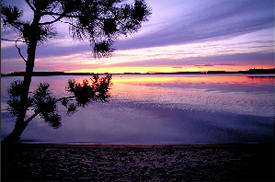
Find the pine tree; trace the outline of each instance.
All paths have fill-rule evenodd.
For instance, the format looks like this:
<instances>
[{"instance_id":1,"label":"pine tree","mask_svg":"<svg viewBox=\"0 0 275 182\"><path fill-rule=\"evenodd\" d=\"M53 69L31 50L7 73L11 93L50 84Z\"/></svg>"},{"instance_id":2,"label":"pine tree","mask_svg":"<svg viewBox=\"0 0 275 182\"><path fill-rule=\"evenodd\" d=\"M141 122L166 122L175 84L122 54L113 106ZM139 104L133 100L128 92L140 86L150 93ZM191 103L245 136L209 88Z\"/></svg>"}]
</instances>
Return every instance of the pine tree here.
<instances>
[{"instance_id":1,"label":"pine tree","mask_svg":"<svg viewBox=\"0 0 275 182\"><path fill-rule=\"evenodd\" d=\"M26 64L24 79L22 82L18 81L12 83L9 91L10 99L8 103L10 112L16 116L16 122L12 133L3 140L3 144L11 144L15 143L19 140L22 133L31 120L39 115L54 127L60 126L60 116L57 112L55 103L60 102L68 109L68 113L74 112L77 106L82 106L93 100L106 100L111 78L110 74L103 78L94 75L91 85L87 80L81 84L69 81L68 91L73 95L70 97L57 99L51 95L48 89L50 84L42 83L31 95L29 91L32 78L37 47L38 43L47 41L47 40L56 36L53 25L57 22L68 23L70 32L73 38L89 40L95 57L103 57L110 56L113 50L112 43L121 35L125 35L136 31L141 27L141 23L147 20L150 14L150 10L147 5L143 0L135 0L133 4L125 3L124 0L25 0L25 1L33 13L33 17L31 21L22 20L23 11L17 7L4 4L2 4L1 15L2 21L4 25L10 27L17 32L19 37L15 42L19 54ZM24 42L27 47L27 59L22 55L20 49L17 45L18 40ZM32 110L33 115L25 119L27 110ZM69 103L70 99L75 99L76 103ZM46 19L51 19L48 21L43 21Z\"/></svg>"}]
</instances>

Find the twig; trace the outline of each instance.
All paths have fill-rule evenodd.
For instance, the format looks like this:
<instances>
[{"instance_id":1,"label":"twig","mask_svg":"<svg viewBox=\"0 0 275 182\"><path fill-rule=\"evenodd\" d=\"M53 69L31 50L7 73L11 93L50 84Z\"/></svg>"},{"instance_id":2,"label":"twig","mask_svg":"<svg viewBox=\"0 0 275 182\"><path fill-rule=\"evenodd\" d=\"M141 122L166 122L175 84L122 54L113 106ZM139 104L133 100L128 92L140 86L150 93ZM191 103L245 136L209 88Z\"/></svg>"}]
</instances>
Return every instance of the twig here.
<instances>
[{"instance_id":1,"label":"twig","mask_svg":"<svg viewBox=\"0 0 275 182\"><path fill-rule=\"evenodd\" d=\"M70 22L65 21L61 20L60 21L60 22L68 24L76 28L81 28L77 26Z\"/></svg>"},{"instance_id":2,"label":"twig","mask_svg":"<svg viewBox=\"0 0 275 182\"><path fill-rule=\"evenodd\" d=\"M45 25L54 23L58 21L60 21L64 23L66 23L60 20L65 17L66 18L75 18L80 17L75 15L70 15L66 14L65 10L64 12L60 14L61 13L49 12L45 12L42 14L51 16L55 19L52 21L39 23L39 25ZM57 18L54 16L58 16ZM65 22L68 23L70 22Z\"/></svg>"},{"instance_id":3,"label":"twig","mask_svg":"<svg viewBox=\"0 0 275 182\"><path fill-rule=\"evenodd\" d=\"M54 23L61 20L61 19L65 16L61 15L57 18L56 18L52 21L47 22L39 23L39 25L45 25Z\"/></svg>"},{"instance_id":4,"label":"twig","mask_svg":"<svg viewBox=\"0 0 275 182\"><path fill-rule=\"evenodd\" d=\"M55 100L56 103L60 101L68 99L75 98L75 96L70 96L66 97L63 97Z\"/></svg>"},{"instance_id":5,"label":"twig","mask_svg":"<svg viewBox=\"0 0 275 182\"><path fill-rule=\"evenodd\" d=\"M28 118L25 122L27 124L39 114L41 112L35 112L32 116Z\"/></svg>"},{"instance_id":6,"label":"twig","mask_svg":"<svg viewBox=\"0 0 275 182\"><path fill-rule=\"evenodd\" d=\"M15 40L3 38L1 38L1 40L6 41L14 42L15 41L19 41L24 42L24 41L19 39Z\"/></svg>"},{"instance_id":7,"label":"twig","mask_svg":"<svg viewBox=\"0 0 275 182\"><path fill-rule=\"evenodd\" d=\"M21 52L21 49L18 47L17 42L19 40L18 38L15 42L15 46L17 49L20 56L24 61L24 62L28 62L27 61L24 57Z\"/></svg>"},{"instance_id":8,"label":"twig","mask_svg":"<svg viewBox=\"0 0 275 182\"><path fill-rule=\"evenodd\" d=\"M34 12L35 10L35 9L31 4L29 1L30 0L25 0L25 1Z\"/></svg>"}]
</instances>

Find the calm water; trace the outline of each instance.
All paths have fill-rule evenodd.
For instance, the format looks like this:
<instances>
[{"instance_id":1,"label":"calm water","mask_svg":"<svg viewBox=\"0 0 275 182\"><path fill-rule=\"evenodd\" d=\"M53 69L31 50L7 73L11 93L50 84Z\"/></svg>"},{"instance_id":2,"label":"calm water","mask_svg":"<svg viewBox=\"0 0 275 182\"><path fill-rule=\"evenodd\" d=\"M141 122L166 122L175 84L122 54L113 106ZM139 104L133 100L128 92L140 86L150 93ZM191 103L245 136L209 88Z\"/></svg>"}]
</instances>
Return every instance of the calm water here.
<instances>
[{"instance_id":1,"label":"calm water","mask_svg":"<svg viewBox=\"0 0 275 182\"><path fill-rule=\"evenodd\" d=\"M62 126L55 130L39 118L34 119L23 133L22 139L36 142L75 143L120 143L143 144L168 144L191 143L217 143L250 142L264 143L274 141L275 94L275 76L261 75L182 75L132 75L128 76L113 76L111 92L111 97L107 103L92 103L84 108L79 108L78 112L68 117L64 108L60 105L58 109L62 117ZM1 81L1 97L2 137L12 130L15 119L8 113L6 103L8 99L7 90L11 81L23 78L17 77L3 77ZM36 88L40 82L49 82L52 93L58 96L66 95L65 87L68 79L74 79L78 81L88 78L87 76L52 76L48 77L33 77L32 88Z\"/></svg>"}]
</instances>

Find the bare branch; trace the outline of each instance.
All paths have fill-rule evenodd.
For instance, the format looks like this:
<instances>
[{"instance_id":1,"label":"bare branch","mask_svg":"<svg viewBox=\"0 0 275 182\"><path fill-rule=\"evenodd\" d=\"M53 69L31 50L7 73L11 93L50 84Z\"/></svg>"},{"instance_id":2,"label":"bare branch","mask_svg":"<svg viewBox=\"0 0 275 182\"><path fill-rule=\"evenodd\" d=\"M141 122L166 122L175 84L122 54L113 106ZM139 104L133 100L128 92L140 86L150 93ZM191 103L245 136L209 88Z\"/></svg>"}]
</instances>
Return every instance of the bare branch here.
<instances>
[{"instance_id":1,"label":"bare branch","mask_svg":"<svg viewBox=\"0 0 275 182\"><path fill-rule=\"evenodd\" d=\"M21 52L21 49L18 47L17 42L18 41L20 40L18 38L15 42L15 47L16 47L18 52L20 56L24 61L24 62L28 62L27 61L24 57Z\"/></svg>"},{"instance_id":2,"label":"bare branch","mask_svg":"<svg viewBox=\"0 0 275 182\"><path fill-rule=\"evenodd\" d=\"M31 4L29 0L25 0L25 1L34 12L35 10L35 9Z\"/></svg>"},{"instance_id":3,"label":"bare branch","mask_svg":"<svg viewBox=\"0 0 275 182\"><path fill-rule=\"evenodd\" d=\"M18 26L22 26L27 25L25 23L21 22L17 22L19 21L11 23Z\"/></svg>"},{"instance_id":4,"label":"bare branch","mask_svg":"<svg viewBox=\"0 0 275 182\"><path fill-rule=\"evenodd\" d=\"M24 122L26 123L24 124L27 124L39 114L41 112L36 112Z\"/></svg>"},{"instance_id":5,"label":"bare branch","mask_svg":"<svg viewBox=\"0 0 275 182\"><path fill-rule=\"evenodd\" d=\"M76 28L81 28L77 26L70 22L65 21L61 20L59 20L60 22L68 24Z\"/></svg>"},{"instance_id":6,"label":"bare branch","mask_svg":"<svg viewBox=\"0 0 275 182\"><path fill-rule=\"evenodd\" d=\"M62 97L55 100L56 103L63 100L67 99L71 99L76 97L74 96L69 96L67 97Z\"/></svg>"},{"instance_id":7,"label":"bare branch","mask_svg":"<svg viewBox=\"0 0 275 182\"><path fill-rule=\"evenodd\" d=\"M47 15L62 16L68 18L75 18L79 17L78 15L66 14L65 12L61 13L51 12L46 11L48 12L42 12L43 15Z\"/></svg>"},{"instance_id":8,"label":"bare branch","mask_svg":"<svg viewBox=\"0 0 275 182\"><path fill-rule=\"evenodd\" d=\"M19 41L24 42L24 41L19 39L15 40L3 38L0 39L4 41L16 42L14 41Z\"/></svg>"},{"instance_id":9,"label":"bare branch","mask_svg":"<svg viewBox=\"0 0 275 182\"><path fill-rule=\"evenodd\" d=\"M4 20L4 26L7 26L8 25L17 30L21 31L23 26L27 24L26 23L14 21L15 22L8 22Z\"/></svg>"},{"instance_id":10,"label":"bare branch","mask_svg":"<svg viewBox=\"0 0 275 182\"><path fill-rule=\"evenodd\" d=\"M65 16L61 15L57 18L56 18L53 16L55 19L52 21L47 22L39 23L39 25L45 25L54 23L61 20L61 19Z\"/></svg>"},{"instance_id":11,"label":"bare branch","mask_svg":"<svg viewBox=\"0 0 275 182\"><path fill-rule=\"evenodd\" d=\"M68 24L72 26L77 27L77 26L72 23L65 21L60 20L60 22Z\"/></svg>"}]
</instances>

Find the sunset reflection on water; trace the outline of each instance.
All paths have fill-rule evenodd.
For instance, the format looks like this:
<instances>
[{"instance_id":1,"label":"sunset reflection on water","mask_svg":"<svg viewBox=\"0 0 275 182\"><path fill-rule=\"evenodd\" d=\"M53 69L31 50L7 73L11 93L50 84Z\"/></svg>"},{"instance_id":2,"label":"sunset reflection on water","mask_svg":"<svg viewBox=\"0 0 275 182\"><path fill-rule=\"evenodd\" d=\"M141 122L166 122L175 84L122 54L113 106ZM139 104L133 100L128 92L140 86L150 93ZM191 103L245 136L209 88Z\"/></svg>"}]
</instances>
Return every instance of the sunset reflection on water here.
<instances>
[{"instance_id":1,"label":"sunset reflection on water","mask_svg":"<svg viewBox=\"0 0 275 182\"><path fill-rule=\"evenodd\" d=\"M36 131L29 133L27 131L24 137L30 139L35 139L39 138L45 141L60 142L84 142L107 143L193 143L207 142L210 143L222 142L240 142L269 141L274 135L273 129L275 113L275 100L274 96L275 90L275 76L269 75L216 75L113 75L109 101L105 103L98 102L94 102L81 109L72 116L67 116L60 105L60 113L64 122L62 127L57 130L50 129L40 118L36 118L29 130ZM80 82L85 79L89 80L91 76L63 76L33 77L31 89L35 89L40 82L49 82L51 93L58 97L62 97L68 94L65 89L70 78ZM10 116L5 108L8 98L7 91L10 81L23 78L17 77L7 77L3 79L1 84L2 88L2 106L1 110L2 116L2 130L5 134L12 129L12 123L9 122ZM237 133L242 132L242 138L234 136Z\"/></svg>"},{"instance_id":2,"label":"sunset reflection on water","mask_svg":"<svg viewBox=\"0 0 275 182\"><path fill-rule=\"evenodd\" d=\"M163 75L162 76L156 75L143 75L139 76L115 76L115 80L113 80L114 82L121 83L159 83L164 84L169 83L190 84L270 84L273 80L274 82L274 77L272 76L267 77L257 76L232 75L178 75L167 75L169 76Z\"/></svg>"}]
</instances>

